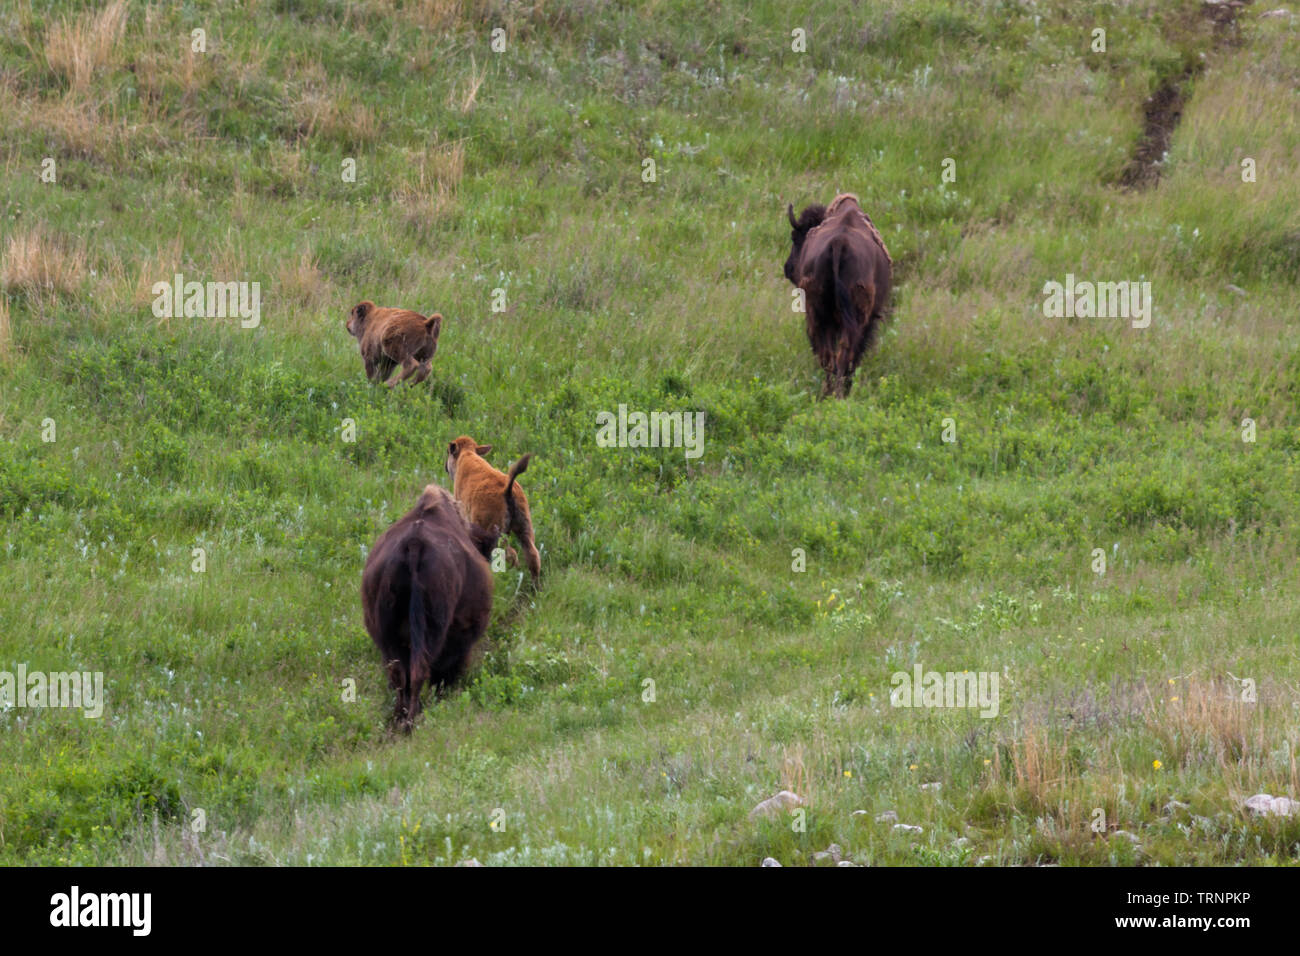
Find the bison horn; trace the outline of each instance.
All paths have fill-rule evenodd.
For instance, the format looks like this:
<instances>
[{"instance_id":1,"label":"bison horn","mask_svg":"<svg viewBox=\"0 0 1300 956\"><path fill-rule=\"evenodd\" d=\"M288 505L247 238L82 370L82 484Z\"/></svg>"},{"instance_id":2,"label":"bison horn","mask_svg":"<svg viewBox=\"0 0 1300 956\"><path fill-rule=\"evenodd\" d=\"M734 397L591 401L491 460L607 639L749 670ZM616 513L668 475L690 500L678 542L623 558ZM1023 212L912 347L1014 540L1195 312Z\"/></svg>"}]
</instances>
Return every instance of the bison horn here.
<instances>
[{"instance_id":1,"label":"bison horn","mask_svg":"<svg viewBox=\"0 0 1300 956\"><path fill-rule=\"evenodd\" d=\"M788 203L787 210L789 220L793 228L798 228L798 223L793 212L793 205Z\"/></svg>"}]
</instances>

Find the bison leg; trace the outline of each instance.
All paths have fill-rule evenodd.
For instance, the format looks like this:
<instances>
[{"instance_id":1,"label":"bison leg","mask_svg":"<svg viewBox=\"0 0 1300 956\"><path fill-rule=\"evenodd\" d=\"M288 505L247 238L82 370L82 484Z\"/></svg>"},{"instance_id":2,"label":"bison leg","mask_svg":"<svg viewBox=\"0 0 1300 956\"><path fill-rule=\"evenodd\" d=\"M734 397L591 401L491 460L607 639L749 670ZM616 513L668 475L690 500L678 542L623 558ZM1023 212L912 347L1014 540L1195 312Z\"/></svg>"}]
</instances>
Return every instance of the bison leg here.
<instances>
[{"instance_id":1,"label":"bison leg","mask_svg":"<svg viewBox=\"0 0 1300 956\"><path fill-rule=\"evenodd\" d=\"M392 721L393 726L404 733L409 733L412 725L409 710L409 683L403 674L403 681L396 691L396 696Z\"/></svg>"},{"instance_id":2,"label":"bison leg","mask_svg":"<svg viewBox=\"0 0 1300 956\"><path fill-rule=\"evenodd\" d=\"M406 724L408 732L421 713L423 708L421 699L424 683L424 679L411 681L408 693L407 716Z\"/></svg>"},{"instance_id":3,"label":"bison leg","mask_svg":"<svg viewBox=\"0 0 1300 956\"><path fill-rule=\"evenodd\" d=\"M431 370L431 361L425 361L419 364L417 373L412 380L412 384L419 384L429 377Z\"/></svg>"},{"instance_id":4,"label":"bison leg","mask_svg":"<svg viewBox=\"0 0 1300 956\"><path fill-rule=\"evenodd\" d=\"M837 364L840 390L839 397L847 398L851 390L854 373L857 365L856 356L856 345L851 340L851 335L846 335L837 354Z\"/></svg>"},{"instance_id":5,"label":"bison leg","mask_svg":"<svg viewBox=\"0 0 1300 956\"><path fill-rule=\"evenodd\" d=\"M525 560L533 582L537 582L540 576L540 554L534 543L531 526L515 529L514 535L524 552Z\"/></svg>"},{"instance_id":6,"label":"bison leg","mask_svg":"<svg viewBox=\"0 0 1300 956\"><path fill-rule=\"evenodd\" d=\"M388 679L389 687L395 691L395 701L391 723L393 727L405 730L410 728L404 726L407 709L407 694L408 676L403 661L396 659L391 659L384 662L385 669Z\"/></svg>"},{"instance_id":7,"label":"bison leg","mask_svg":"<svg viewBox=\"0 0 1300 956\"><path fill-rule=\"evenodd\" d=\"M421 364L414 357L409 356L401 362L401 374L385 382L389 388L395 387L399 383L409 378L419 369Z\"/></svg>"}]
</instances>

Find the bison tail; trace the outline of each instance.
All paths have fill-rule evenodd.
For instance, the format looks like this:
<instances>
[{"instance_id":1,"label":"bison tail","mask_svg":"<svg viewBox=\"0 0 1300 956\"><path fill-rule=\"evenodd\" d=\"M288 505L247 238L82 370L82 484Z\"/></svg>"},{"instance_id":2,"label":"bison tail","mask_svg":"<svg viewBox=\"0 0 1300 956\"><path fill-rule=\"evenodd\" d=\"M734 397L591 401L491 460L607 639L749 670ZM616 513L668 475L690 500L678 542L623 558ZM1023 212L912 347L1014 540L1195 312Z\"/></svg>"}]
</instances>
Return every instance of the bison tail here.
<instances>
[{"instance_id":1,"label":"bison tail","mask_svg":"<svg viewBox=\"0 0 1300 956\"><path fill-rule=\"evenodd\" d=\"M409 677L414 694L431 675L433 663L441 652L449 622L441 607L430 608L424 581L423 565L428 545L418 537L413 537L407 541L406 551L408 571L410 576L409 634L410 652ZM430 610L434 611L432 621L427 614Z\"/></svg>"},{"instance_id":2,"label":"bison tail","mask_svg":"<svg viewBox=\"0 0 1300 956\"><path fill-rule=\"evenodd\" d=\"M514 487L517 476L525 472L531 458L531 452L520 457L508 473L508 481L504 492L507 515L507 522L503 534L519 526L518 506L514 498Z\"/></svg>"},{"instance_id":3,"label":"bison tail","mask_svg":"<svg viewBox=\"0 0 1300 956\"><path fill-rule=\"evenodd\" d=\"M859 316L857 306L850 291L841 278L840 271L841 258L843 249L841 242L837 241L831 245L832 261L832 276L836 301L844 326L853 327L859 325L865 316Z\"/></svg>"}]
</instances>

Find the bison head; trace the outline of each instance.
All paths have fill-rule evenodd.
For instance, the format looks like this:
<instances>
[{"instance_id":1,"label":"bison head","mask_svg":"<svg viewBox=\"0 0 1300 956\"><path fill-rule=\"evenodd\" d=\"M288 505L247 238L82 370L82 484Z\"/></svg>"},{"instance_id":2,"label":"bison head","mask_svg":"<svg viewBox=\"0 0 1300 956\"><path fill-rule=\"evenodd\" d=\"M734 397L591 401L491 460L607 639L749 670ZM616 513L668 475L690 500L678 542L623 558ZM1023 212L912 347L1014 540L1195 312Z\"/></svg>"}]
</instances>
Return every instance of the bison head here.
<instances>
[{"instance_id":1,"label":"bison head","mask_svg":"<svg viewBox=\"0 0 1300 956\"><path fill-rule=\"evenodd\" d=\"M792 229L791 237L792 250L784 266L784 273L788 280L797 285L796 269L801 255L804 241L809 231L822 223L826 215L826 209L823 205L815 204L806 207L797 219L794 215L792 204L788 204L787 213Z\"/></svg>"},{"instance_id":2,"label":"bison head","mask_svg":"<svg viewBox=\"0 0 1300 956\"><path fill-rule=\"evenodd\" d=\"M458 465L458 459L462 452L471 451L482 458L491 452L493 445L478 445L471 437L462 435L453 441L449 442L445 466L449 476L454 480Z\"/></svg>"},{"instance_id":3,"label":"bison head","mask_svg":"<svg viewBox=\"0 0 1300 956\"><path fill-rule=\"evenodd\" d=\"M365 321L369 315L376 307L372 301L363 301L354 307L350 312L346 323L347 331L359 340L364 332Z\"/></svg>"}]
</instances>

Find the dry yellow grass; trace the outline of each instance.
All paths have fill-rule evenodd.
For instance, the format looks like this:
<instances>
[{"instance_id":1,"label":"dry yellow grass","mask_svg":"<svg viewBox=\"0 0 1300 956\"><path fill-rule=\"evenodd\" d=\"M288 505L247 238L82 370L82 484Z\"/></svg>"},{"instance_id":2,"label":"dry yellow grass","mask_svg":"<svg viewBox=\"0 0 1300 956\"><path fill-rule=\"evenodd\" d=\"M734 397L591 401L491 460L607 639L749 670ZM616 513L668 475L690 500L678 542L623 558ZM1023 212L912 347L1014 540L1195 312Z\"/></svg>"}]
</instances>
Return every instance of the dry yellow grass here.
<instances>
[{"instance_id":1,"label":"dry yellow grass","mask_svg":"<svg viewBox=\"0 0 1300 956\"><path fill-rule=\"evenodd\" d=\"M175 105L168 105L168 89L174 87L182 92L181 103L182 110L190 105L198 91L212 81L214 74L213 60L209 55L196 53L187 44L181 52L168 48L141 53L135 60L134 72L141 99L152 118L165 118L167 110L174 109Z\"/></svg>"},{"instance_id":2,"label":"dry yellow grass","mask_svg":"<svg viewBox=\"0 0 1300 956\"><path fill-rule=\"evenodd\" d=\"M1276 742L1269 739L1270 722L1266 718L1267 702L1258 699L1248 700L1244 687L1230 681L1203 681L1193 676L1182 679L1170 679L1166 696L1151 700L1145 718L1149 729L1161 742L1169 763L1176 761L1181 765L1211 763L1229 772L1242 771L1248 780L1254 778L1249 766L1269 751Z\"/></svg>"},{"instance_id":3,"label":"dry yellow grass","mask_svg":"<svg viewBox=\"0 0 1300 956\"><path fill-rule=\"evenodd\" d=\"M482 20L486 12L487 4L482 0L416 0L416 2L403 4L400 8L400 14L404 19L427 29L435 30L446 29Z\"/></svg>"},{"instance_id":4,"label":"dry yellow grass","mask_svg":"<svg viewBox=\"0 0 1300 956\"><path fill-rule=\"evenodd\" d=\"M450 108L458 109L462 114L469 114L476 106L478 93L486 78L486 65L482 70L478 69L475 58L471 54L471 66L469 75L462 84L453 83L449 91L447 103Z\"/></svg>"},{"instance_id":5,"label":"dry yellow grass","mask_svg":"<svg viewBox=\"0 0 1300 956\"><path fill-rule=\"evenodd\" d=\"M782 780L780 789L795 793L804 799L805 803L812 803L813 789L812 777L805 765L803 744L798 744L791 748L787 748L783 758L781 775Z\"/></svg>"},{"instance_id":6,"label":"dry yellow grass","mask_svg":"<svg viewBox=\"0 0 1300 956\"><path fill-rule=\"evenodd\" d=\"M354 146L369 144L377 140L380 132L379 122L373 110L342 89L309 83L292 103L292 110L300 135L305 138L328 138Z\"/></svg>"},{"instance_id":7,"label":"dry yellow grass","mask_svg":"<svg viewBox=\"0 0 1300 956\"><path fill-rule=\"evenodd\" d=\"M151 290L154 284L161 281L170 281L174 275L182 270L184 252L183 241L179 235L157 250L141 263L131 300L133 306L142 307L151 305L155 298Z\"/></svg>"},{"instance_id":8,"label":"dry yellow grass","mask_svg":"<svg viewBox=\"0 0 1300 956\"><path fill-rule=\"evenodd\" d=\"M0 363L8 364L13 357L12 332L10 314L7 298L0 297Z\"/></svg>"},{"instance_id":9,"label":"dry yellow grass","mask_svg":"<svg viewBox=\"0 0 1300 956\"><path fill-rule=\"evenodd\" d=\"M12 234L8 239L0 263L0 284L6 289L20 291L36 299L50 293L57 294L74 292L81 286L87 275L87 255L84 245L75 245L52 238L39 231Z\"/></svg>"},{"instance_id":10,"label":"dry yellow grass","mask_svg":"<svg viewBox=\"0 0 1300 956\"><path fill-rule=\"evenodd\" d=\"M1063 734L1059 740L1054 740L1046 727L1030 724L1019 737L1010 741L1007 748L1011 762L1011 775L1013 783L1024 792L1035 807L1042 808L1054 807L1059 801L1061 793L1070 776L1068 758L1068 734ZM1000 754L995 753L994 772L1000 771Z\"/></svg>"},{"instance_id":11,"label":"dry yellow grass","mask_svg":"<svg viewBox=\"0 0 1300 956\"><path fill-rule=\"evenodd\" d=\"M285 259L277 269L275 285L269 297L279 313L281 318L280 327L300 331L314 326L304 318L312 310L327 302L333 293L333 288L324 274L319 268L314 255L308 250L303 250L296 259Z\"/></svg>"},{"instance_id":12,"label":"dry yellow grass","mask_svg":"<svg viewBox=\"0 0 1300 956\"><path fill-rule=\"evenodd\" d=\"M125 0L113 0L99 12L87 12L76 18L63 18L48 29L45 36L45 58L50 68L65 78L73 90L85 90L94 71L111 64L115 53L124 35L128 16Z\"/></svg>"},{"instance_id":13,"label":"dry yellow grass","mask_svg":"<svg viewBox=\"0 0 1300 956\"><path fill-rule=\"evenodd\" d=\"M396 191L395 198L403 207L408 225L422 232L454 209L459 186L464 174L465 152L463 140L432 147L412 157L413 177Z\"/></svg>"}]
</instances>

